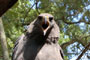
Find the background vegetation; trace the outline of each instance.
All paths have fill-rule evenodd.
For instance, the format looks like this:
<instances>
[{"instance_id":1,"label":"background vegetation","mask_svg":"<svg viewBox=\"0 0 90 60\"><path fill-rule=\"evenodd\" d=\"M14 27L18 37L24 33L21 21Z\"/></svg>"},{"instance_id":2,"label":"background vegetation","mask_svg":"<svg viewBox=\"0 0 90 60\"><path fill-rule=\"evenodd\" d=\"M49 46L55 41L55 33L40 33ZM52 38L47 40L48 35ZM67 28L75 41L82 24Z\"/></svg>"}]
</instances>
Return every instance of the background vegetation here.
<instances>
[{"instance_id":1,"label":"background vegetation","mask_svg":"<svg viewBox=\"0 0 90 60\"><path fill-rule=\"evenodd\" d=\"M11 56L13 47L15 42L19 36L23 33L25 33L25 31L28 27L28 26L32 20L33 21L39 14L40 13L48 13L52 14L55 18L56 21L60 28L60 36L59 43L63 49L64 51L65 56L65 60L74 60L78 59L78 56L80 56L81 52L83 56L80 57L80 60L89 60L90 58L90 44L89 46L90 42L90 0L18 0L18 2L2 16L2 18L4 26L6 37L7 42L8 46L9 54L11 58ZM0 60L2 60L2 49L0 44Z\"/></svg>"}]
</instances>

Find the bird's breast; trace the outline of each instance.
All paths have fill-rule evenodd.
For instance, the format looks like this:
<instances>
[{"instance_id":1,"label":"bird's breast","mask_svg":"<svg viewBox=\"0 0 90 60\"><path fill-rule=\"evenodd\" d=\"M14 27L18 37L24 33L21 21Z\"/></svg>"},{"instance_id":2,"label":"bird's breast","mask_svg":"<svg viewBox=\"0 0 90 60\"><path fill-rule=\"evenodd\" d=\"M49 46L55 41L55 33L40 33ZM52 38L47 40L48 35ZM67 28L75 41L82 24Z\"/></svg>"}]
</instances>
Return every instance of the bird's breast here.
<instances>
[{"instance_id":1,"label":"bird's breast","mask_svg":"<svg viewBox=\"0 0 90 60\"><path fill-rule=\"evenodd\" d=\"M60 54L60 52L58 46L54 44L50 45L51 44L45 44L40 50L37 54L36 58L34 59L37 60L39 59L40 60L63 60ZM61 58L60 59L60 57L61 57Z\"/></svg>"}]
</instances>

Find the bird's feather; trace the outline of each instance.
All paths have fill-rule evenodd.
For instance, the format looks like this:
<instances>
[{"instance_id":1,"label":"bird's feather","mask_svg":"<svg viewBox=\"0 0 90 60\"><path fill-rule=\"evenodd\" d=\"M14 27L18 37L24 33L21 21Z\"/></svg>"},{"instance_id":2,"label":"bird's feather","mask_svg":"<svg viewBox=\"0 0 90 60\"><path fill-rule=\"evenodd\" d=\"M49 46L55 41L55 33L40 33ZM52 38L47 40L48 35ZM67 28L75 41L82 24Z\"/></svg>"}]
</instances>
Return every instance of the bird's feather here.
<instances>
[{"instance_id":1,"label":"bird's feather","mask_svg":"<svg viewBox=\"0 0 90 60\"><path fill-rule=\"evenodd\" d=\"M63 60L63 53L60 46L59 47L58 40L60 36L60 31L58 26L54 20L51 22L49 22L49 25L47 26L49 26L46 30L45 32L47 33L44 35L44 30L42 29L43 27L41 25L41 20L35 19L29 26L29 28L28 28L26 33L21 36L16 42L13 52L13 55L12 60ZM43 16L41 17L46 18L44 16L52 17L51 16L53 15L47 14L42 14L39 16Z\"/></svg>"}]
</instances>

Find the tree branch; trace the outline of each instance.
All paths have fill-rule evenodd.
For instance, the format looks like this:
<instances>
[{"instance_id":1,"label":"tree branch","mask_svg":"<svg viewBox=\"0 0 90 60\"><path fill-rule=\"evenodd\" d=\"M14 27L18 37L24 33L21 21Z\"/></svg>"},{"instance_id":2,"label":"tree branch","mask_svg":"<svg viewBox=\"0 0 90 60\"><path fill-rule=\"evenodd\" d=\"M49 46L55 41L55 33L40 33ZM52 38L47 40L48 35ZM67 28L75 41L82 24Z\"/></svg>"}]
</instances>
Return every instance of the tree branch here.
<instances>
[{"instance_id":1,"label":"tree branch","mask_svg":"<svg viewBox=\"0 0 90 60\"><path fill-rule=\"evenodd\" d=\"M86 44L86 46L84 50L83 50L81 54L80 54L76 60L82 59L81 58L85 52L89 49L90 45L90 41L87 46Z\"/></svg>"},{"instance_id":2,"label":"tree branch","mask_svg":"<svg viewBox=\"0 0 90 60\"><path fill-rule=\"evenodd\" d=\"M85 36L81 37L81 39L85 38L90 37L90 35Z\"/></svg>"},{"instance_id":3,"label":"tree branch","mask_svg":"<svg viewBox=\"0 0 90 60\"><path fill-rule=\"evenodd\" d=\"M85 47L87 43L87 40L83 39L86 38L90 37L90 35L85 35L87 36L81 36L76 39L76 41L77 41L83 45ZM81 41L82 40L84 41Z\"/></svg>"},{"instance_id":4,"label":"tree branch","mask_svg":"<svg viewBox=\"0 0 90 60\"><path fill-rule=\"evenodd\" d=\"M70 22L66 21L64 17L62 17L62 21L67 24L75 24L83 22L86 24L90 24L90 22L86 22L85 20L81 20L77 22Z\"/></svg>"},{"instance_id":5,"label":"tree branch","mask_svg":"<svg viewBox=\"0 0 90 60\"><path fill-rule=\"evenodd\" d=\"M29 9L26 13L24 17L24 21L28 15L28 14L34 6L36 3L34 3L31 7L30 9L29 7Z\"/></svg>"},{"instance_id":6,"label":"tree branch","mask_svg":"<svg viewBox=\"0 0 90 60\"><path fill-rule=\"evenodd\" d=\"M0 0L0 16L1 16L10 8L19 0Z\"/></svg>"},{"instance_id":7,"label":"tree branch","mask_svg":"<svg viewBox=\"0 0 90 60\"><path fill-rule=\"evenodd\" d=\"M83 43L83 41L80 41L85 38L90 37L90 35L86 35L88 36L83 36L82 38L82 36L78 38L80 39L76 38L72 39L68 42L62 44L61 47L64 49L69 45L75 42L79 42L80 43L84 46L87 44Z\"/></svg>"},{"instance_id":8,"label":"tree branch","mask_svg":"<svg viewBox=\"0 0 90 60\"><path fill-rule=\"evenodd\" d=\"M75 40L71 40L68 42L64 43L61 45L62 49L64 49L69 45L75 42Z\"/></svg>"},{"instance_id":9,"label":"tree branch","mask_svg":"<svg viewBox=\"0 0 90 60\"><path fill-rule=\"evenodd\" d=\"M38 0L36 0L36 1L26 13L26 16L25 14L24 21L28 15L28 14L34 6L35 4L36 6L36 10L40 15L40 11L39 13L37 5L38 4Z\"/></svg>"},{"instance_id":10,"label":"tree branch","mask_svg":"<svg viewBox=\"0 0 90 60\"><path fill-rule=\"evenodd\" d=\"M9 60L9 56L7 43L5 33L2 20L0 17L0 40L2 49L3 55L3 60Z\"/></svg>"},{"instance_id":11,"label":"tree branch","mask_svg":"<svg viewBox=\"0 0 90 60\"><path fill-rule=\"evenodd\" d=\"M38 5L37 7L38 3L38 0L36 0L36 11L40 14L39 10L38 9Z\"/></svg>"}]
</instances>

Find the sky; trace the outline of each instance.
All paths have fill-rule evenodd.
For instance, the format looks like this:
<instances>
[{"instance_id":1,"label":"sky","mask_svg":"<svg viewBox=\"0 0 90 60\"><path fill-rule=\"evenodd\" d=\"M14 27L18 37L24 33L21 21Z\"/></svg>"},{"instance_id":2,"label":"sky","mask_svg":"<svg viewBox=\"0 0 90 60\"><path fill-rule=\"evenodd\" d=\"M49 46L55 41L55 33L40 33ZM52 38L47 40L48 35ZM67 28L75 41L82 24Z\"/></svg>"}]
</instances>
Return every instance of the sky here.
<instances>
[{"instance_id":1,"label":"sky","mask_svg":"<svg viewBox=\"0 0 90 60\"><path fill-rule=\"evenodd\" d=\"M70 46L68 46L68 53L75 53L72 50L70 50L72 48L73 45L77 45L79 43L75 42L74 44L72 44ZM75 48L76 51L78 50L78 53L81 53L81 50L85 48L81 44L79 45L80 49L77 49L77 47ZM77 58L80 54L77 55L72 55L72 57L69 57L70 60L76 60ZM82 56L82 60L88 60L87 56L85 54ZM87 52L85 52L90 54L90 51ZM75 52L76 53L76 52Z\"/></svg>"}]
</instances>

